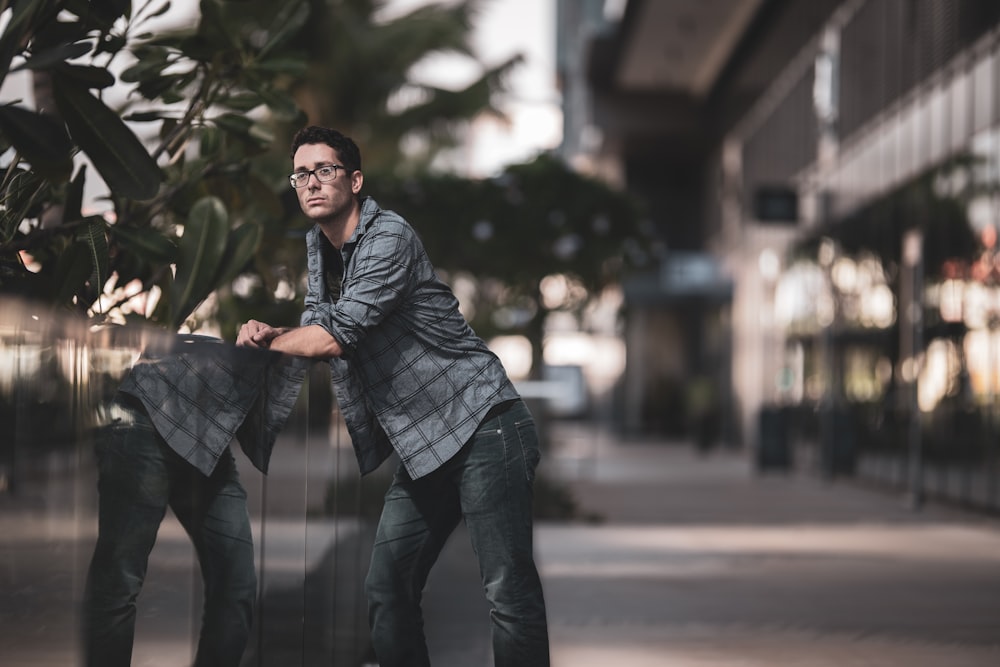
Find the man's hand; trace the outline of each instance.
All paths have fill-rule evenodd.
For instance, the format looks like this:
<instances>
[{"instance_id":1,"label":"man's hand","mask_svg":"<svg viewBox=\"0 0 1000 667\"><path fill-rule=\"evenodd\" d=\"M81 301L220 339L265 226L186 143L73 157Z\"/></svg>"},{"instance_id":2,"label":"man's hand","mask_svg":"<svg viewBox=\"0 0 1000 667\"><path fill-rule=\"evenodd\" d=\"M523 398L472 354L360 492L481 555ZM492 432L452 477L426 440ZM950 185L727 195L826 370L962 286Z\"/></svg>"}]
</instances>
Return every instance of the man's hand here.
<instances>
[{"instance_id":1,"label":"man's hand","mask_svg":"<svg viewBox=\"0 0 1000 667\"><path fill-rule=\"evenodd\" d=\"M255 320L250 320L241 326L236 342L237 346L242 346L268 349L270 346L271 341L287 329L276 328L262 322Z\"/></svg>"},{"instance_id":2,"label":"man's hand","mask_svg":"<svg viewBox=\"0 0 1000 667\"><path fill-rule=\"evenodd\" d=\"M339 343L324 329L316 324L302 327L289 327L277 328L255 320L250 320L240 328L236 343L239 346L267 349L277 352L318 359L328 359L341 356L342 349Z\"/></svg>"}]
</instances>

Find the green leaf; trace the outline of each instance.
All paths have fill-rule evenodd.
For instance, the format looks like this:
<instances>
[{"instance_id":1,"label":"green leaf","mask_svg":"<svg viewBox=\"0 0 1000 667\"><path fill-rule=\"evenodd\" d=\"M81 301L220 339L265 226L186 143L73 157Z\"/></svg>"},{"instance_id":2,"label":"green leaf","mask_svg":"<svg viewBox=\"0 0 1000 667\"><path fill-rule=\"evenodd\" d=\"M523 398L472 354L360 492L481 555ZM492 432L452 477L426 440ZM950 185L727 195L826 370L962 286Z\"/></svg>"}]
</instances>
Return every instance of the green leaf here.
<instances>
[{"instance_id":1,"label":"green leaf","mask_svg":"<svg viewBox=\"0 0 1000 667\"><path fill-rule=\"evenodd\" d=\"M274 140L274 136L267 127L259 123L255 123L251 118L238 114L227 113L215 117L211 120L220 129L238 136L242 139L262 147L271 144Z\"/></svg>"},{"instance_id":2,"label":"green leaf","mask_svg":"<svg viewBox=\"0 0 1000 667\"><path fill-rule=\"evenodd\" d=\"M82 165L75 176L70 183L67 189L66 198L64 206L64 220L77 220L82 218L82 207L86 170L86 165Z\"/></svg>"},{"instance_id":3,"label":"green leaf","mask_svg":"<svg viewBox=\"0 0 1000 667\"><path fill-rule=\"evenodd\" d=\"M167 75L161 76L150 77L141 81L135 90L144 98L151 101L161 98L164 103L169 104L173 102L175 95L171 93L181 86L181 75Z\"/></svg>"},{"instance_id":4,"label":"green leaf","mask_svg":"<svg viewBox=\"0 0 1000 667\"><path fill-rule=\"evenodd\" d=\"M133 50L137 59L136 63L125 69L119 76L120 80L127 83L136 83L159 75L169 64L167 50L159 48L144 48Z\"/></svg>"},{"instance_id":5,"label":"green leaf","mask_svg":"<svg viewBox=\"0 0 1000 667\"><path fill-rule=\"evenodd\" d=\"M144 17L145 20L147 20L161 16L165 14L170 10L171 6L171 2L168 0L162 4L162 5L152 12Z\"/></svg>"},{"instance_id":6,"label":"green leaf","mask_svg":"<svg viewBox=\"0 0 1000 667\"><path fill-rule=\"evenodd\" d=\"M90 4L94 11L103 19L109 23L112 23L123 16L127 17L131 15L132 0L90 0Z\"/></svg>"},{"instance_id":7,"label":"green leaf","mask_svg":"<svg viewBox=\"0 0 1000 667\"><path fill-rule=\"evenodd\" d=\"M260 50L258 54L258 58L264 58L272 51L300 32L304 26L310 15L309 4L300 0L293 2L287 3L272 23L272 32L270 38Z\"/></svg>"},{"instance_id":8,"label":"green leaf","mask_svg":"<svg viewBox=\"0 0 1000 667\"><path fill-rule=\"evenodd\" d=\"M81 22L91 27L95 27L103 32L109 30L118 19L131 16L131 0L62 0L63 9L74 14L81 19Z\"/></svg>"},{"instance_id":9,"label":"green leaf","mask_svg":"<svg viewBox=\"0 0 1000 667\"><path fill-rule=\"evenodd\" d=\"M92 39L89 28L79 21L70 22L58 20L49 20L37 26L31 39L30 48L31 52L37 55L49 49L61 47L87 41Z\"/></svg>"},{"instance_id":10,"label":"green leaf","mask_svg":"<svg viewBox=\"0 0 1000 667\"><path fill-rule=\"evenodd\" d=\"M2 206L0 213L0 231L3 235L0 240L6 242L13 238L24 219L37 216L40 210L38 202L49 187L48 183L40 174L18 169L9 181L5 190L1 193L0 202Z\"/></svg>"},{"instance_id":11,"label":"green leaf","mask_svg":"<svg viewBox=\"0 0 1000 667\"><path fill-rule=\"evenodd\" d=\"M31 164L32 168L56 180L65 180L72 171L72 142L63 125L51 116L42 114L15 106L8 105L0 107L0 131L24 158Z\"/></svg>"},{"instance_id":12,"label":"green leaf","mask_svg":"<svg viewBox=\"0 0 1000 667\"><path fill-rule=\"evenodd\" d=\"M92 270L89 278L95 294L100 295L110 272L109 267L110 263L106 233L107 224L101 216L90 216L84 220L84 225L78 237L86 247L89 252Z\"/></svg>"},{"instance_id":13,"label":"green leaf","mask_svg":"<svg viewBox=\"0 0 1000 667\"><path fill-rule=\"evenodd\" d=\"M198 33L207 43L212 45L217 52L229 50L239 51L241 47L239 38L230 31L231 24L225 16L219 3L215 0L201 0L200 4L201 16L201 21L198 27Z\"/></svg>"},{"instance_id":14,"label":"green leaf","mask_svg":"<svg viewBox=\"0 0 1000 667\"><path fill-rule=\"evenodd\" d=\"M263 88L257 92L267 105L269 109L278 119L290 121L296 119L301 112L293 97L286 92L271 90L267 88Z\"/></svg>"},{"instance_id":15,"label":"green leaf","mask_svg":"<svg viewBox=\"0 0 1000 667\"><path fill-rule=\"evenodd\" d=\"M143 200L156 196L162 177L160 169L135 135L124 123L119 116L77 82L54 73L53 78L54 96L72 137L91 160L114 194L125 198Z\"/></svg>"},{"instance_id":16,"label":"green leaf","mask_svg":"<svg viewBox=\"0 0 1000 667\"><path fill-rule=\"evenodd\" d=\"M130 227L123 225L111 225L109 230L113 239L123 248L129 252L133 253L139 258L152 264L169 264L177 261L177 247L171 240L155 229Z\"/></svg>"},{"instance_id":17,"label":"green leaf","mask_svg":"<svg viewBox=\"0 0 1000 667\"><path fill-rule=\"evenodd\" d=\"M96 88L101 89L110 87L116 83L115 78L113 74L105 68L96 66L82 65L61 64L56 68L59 73L69 79L73 79L88 88Z\"/></svg>"},{"instance_id":18,"label":"green leaf","mask_svg":"<svg viewBox=\"0 0 1000 667\"><path fill-rule=\"evenodd\" d=\"M92 260L88 250L81 243L72 243L59 256L59 260L55 264L55 271L51 277L50 288L57 303L68 304L74 297L81 293L84 285L88 278L93 272Z\"/></svg>"},{"instance_id":19,"label":"green leaf","mask_svg":"<svg viewBox=\"0 0 1000 667\"><path fill-rule=\"evenodd\" d=\"M21 65L12 69L11 72L19 71L23 69L37 70L50 68L65 61L85 55L92 49L91 45L83 42L68 44L62 44L44 50L31 56Z\"/></svg>"},{"instance_id":20,"label":"green leaf","mask_svg":"<svg viewBox=\"0 0 1000 667\"><path fill-rule=\"evenodd\" d=\"M196 202L191 210L180 241L177 268L171 298L172 311L171 324L177 327L215 287L214 279L226 249L228 234L228 213L221 200L216 197L204 197Z\"/></svg>"},{"instance_id":21,"label":"green leaf","mask_svg":"<svg viewBox=\"0 0 1000 667\"><path fill-rule=\"evenodd\" d=\"M253 124L253 120L244 115L232 113L226 113L215 117L211 120L220 128L240 135L248 135Z\"/></svg>"},{"instance_id":22,"label":"green leaf","mask_svg":"<svg viewBox=\"0 0 1000 667\"><path fill-rule=\"evenodd\" d=\"M151 316L152 320L161 324L173 321L171 315L173 305L171 296L174 291L174 281L173 274L169 271L164 271L155 285L160 288L161 296Z\"/></svg>"},{"instance_id":23,"label":"green leaf","mask_svg":"<svg viewBox=\"0 0 1000 667\"><path fill-rule=\"evenodd\" d=\"M40 20L56 7L56 0L39 0L28 2L19 2L13 4L11 16L0 39L0 81L6 78L12 61L15 55L22 53L24 49L23 45L29 42Z\"/></svg>"},{"instance_id":24,"label":"green leaf","mask_svg":"<svg viewBox=\"0 0 1000 667\"><path fill-rule=\"evenodd\" d=\"M243 270L246 265L253 257L256 252L263 234L263 230L261 226L255 223L246 223L230 232L227 241L225 252L214 281L215 286L226 285L233 281Z\"/></svg>"},{"instance_id":25,"label":"green leaf","mask_svg":"<svg viewBox=\"0 0 1000 667\"><path fill-rule=\"evenodd\" d=\"M116 54L122 50L128 43L127 39L124 35L107 34L98 44L95 50L95 55L101 53Z\"/></svg>"},{"instance_id":26,"label":"green leaf","mask_svg":"<svg viewBox=\"0 0 1000 667\"><path fill-rule=\"evenodd\" d=\"M232 95L224 99L220 100L220 104L228 108L243 112L248 112L264 103L264 101L258 93L242 93L240 94Z\"/></svg>"},{"instance_id":27,"label":"green leaf","mask_svg":"<svg viewBox=\"0 0 1000 667\"><path fill-rule=\"evenodd\" d=\"M258 60L249 65L247 69L251 71L257 71L269 74L286 74L294 76L300 76L305 74L308 70L308 66L306 62L300 58L288 57L281 58L271 58L264 60Z\"/></svg>"},{"instance_id":28,"label":"green leaf","mask_svg":"<svg viewBox=\"0 0 1000 667\"><path fill-rule=\"evenodd\" d=\"M170 115L170 112L165 110L157 111L143 111L130 113L124 116L124 120L131 122L149 122L162 120Z\"/></svg>"},{"instance_id":29,"label":"green leaf","mask_svg":"<svg viewBox=\"0 0 1000 667\"><path fill-rule=\"evenodd\" d=\"M179 103L188 99L187 96L177 92L176 88L171 88L163 92L162 92L160 96L163 103L170 105Z\"/></svg>"}]
</instances>

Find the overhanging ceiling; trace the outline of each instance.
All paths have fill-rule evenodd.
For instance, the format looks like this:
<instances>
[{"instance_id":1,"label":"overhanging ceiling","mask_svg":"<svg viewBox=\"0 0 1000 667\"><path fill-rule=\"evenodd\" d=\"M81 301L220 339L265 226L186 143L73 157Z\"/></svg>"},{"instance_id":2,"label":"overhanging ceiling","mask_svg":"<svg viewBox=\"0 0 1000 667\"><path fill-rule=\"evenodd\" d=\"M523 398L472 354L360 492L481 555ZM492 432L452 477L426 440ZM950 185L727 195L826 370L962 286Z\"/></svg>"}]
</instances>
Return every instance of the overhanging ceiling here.
<instances>
[{"instance_id":1,"label":"overhanging ceiling","mask_svg":"<svg viewBox=\"0 0 1000 667\"><path fill-rule=\"evenodd\" d=\"M629 23L630 31L613 76L619 90L637 92L675 92L700 98L710 90L763 0L631 0L629 10L634 12Z\"/></svg>"}]
</instances>

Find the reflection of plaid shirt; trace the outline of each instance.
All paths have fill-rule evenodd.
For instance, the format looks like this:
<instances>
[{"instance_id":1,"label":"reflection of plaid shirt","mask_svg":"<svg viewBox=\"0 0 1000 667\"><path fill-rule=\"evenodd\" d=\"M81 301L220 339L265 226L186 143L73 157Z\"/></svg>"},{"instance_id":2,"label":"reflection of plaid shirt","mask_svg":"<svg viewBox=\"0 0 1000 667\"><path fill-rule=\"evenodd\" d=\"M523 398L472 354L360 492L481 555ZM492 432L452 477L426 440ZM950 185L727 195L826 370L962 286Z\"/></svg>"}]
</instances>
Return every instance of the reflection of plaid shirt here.
<instances>
[{"instance_id":1,"label":"reflection of plaid shirt","mask_svg":"<svg viewBox=\"0 0 1000 667\"><path fill-rule=\"evenodd\" d=\"M221 340L198 336L178 336L172 350L160 351L147 349L122 383L120 390L140 400L157 431L172 449L206 475L210 475L218 459L235 437L254 466L266 473L272 448L278 432L285 422L298 396L308 363L303 359L224 344Z\"/></svg>"},{"instance_id":2,"label":"reflection of plaid shirt","mask_svg":"<svg viewBox=\"0 0 1000 667\"><path fill-rule=\"evenodd\" d=\"M438 279L415 231L398 214L380 209L372 198L364 198L359 226L340 252L345 264L340 299L333 299L326 286L324 246L328 243L317 225L307 233L308 289L301 325L322 325L344 349L343 358L330 360L334 391L352 439L362 474L373 470L395 449L413 479L429 473L453 456L470 438L492 405L519 397L498 358L469 327L450 288Z\"/></svg>"}]
</instances>

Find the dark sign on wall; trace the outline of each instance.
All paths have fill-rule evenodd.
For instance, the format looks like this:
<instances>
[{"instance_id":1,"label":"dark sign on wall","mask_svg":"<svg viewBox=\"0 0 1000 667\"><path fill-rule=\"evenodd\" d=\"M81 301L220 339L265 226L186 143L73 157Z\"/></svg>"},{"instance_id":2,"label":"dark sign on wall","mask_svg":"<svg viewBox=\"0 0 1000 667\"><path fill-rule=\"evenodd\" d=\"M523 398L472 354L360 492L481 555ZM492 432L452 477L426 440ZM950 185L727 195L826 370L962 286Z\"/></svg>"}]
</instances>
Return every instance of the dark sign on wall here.
<instances>
[{"instance_id":1,"label":"dark sign on wall","mask_svg":"<svg viewBox=\"0 0 1000 667\"><path fill-rule=\"evenodd\" d=\"M795 224L798 220L798 194L793 188L782 186L761 186L756 189L753 196L753 217L758 221L768 223Z\"/></svg>"}]
</instances>

